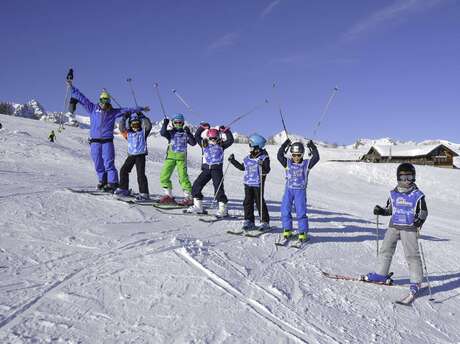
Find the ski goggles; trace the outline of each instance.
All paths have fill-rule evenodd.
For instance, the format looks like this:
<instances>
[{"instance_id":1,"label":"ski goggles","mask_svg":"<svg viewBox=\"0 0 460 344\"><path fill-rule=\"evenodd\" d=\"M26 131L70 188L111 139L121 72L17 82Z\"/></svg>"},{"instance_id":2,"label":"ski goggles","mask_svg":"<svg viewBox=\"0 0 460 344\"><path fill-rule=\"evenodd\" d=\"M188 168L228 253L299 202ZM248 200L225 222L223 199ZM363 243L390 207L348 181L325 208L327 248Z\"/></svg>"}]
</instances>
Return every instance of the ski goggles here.
<instances>
[{"instance_id":1,"label":"ski goggles","mask_svg":"<svg viewBox=\"0 0 460 344\"><path fill-rule=\"evenodd\" d=\"M299 153L293 153L290 155L294 158L299 158L303 157L303 154Z\"/></svg>"},{"instance_id":2,"label":"ski goggles","mask_svg":"<svg viewBox=\"0 0 460 344\"><path fill-rule=\"evenodd\" d=\"M207 139L210 141L217 141L218 139L218 137L211 137Z\"/></svg>"},{"instance_id":3,"label":"ski goggles","mask_svg":"<svg viewBox=\"0 0 460 344\"><path fill-rule=\"evenodd\" d=\"M399 175L398 177L398 181L409 182L411 182L415 181L415 176L413 175Z\"/></svg>"},{"instance_id":4,"label":"ski goggles","mask_svg":"<svg viewBox=\"0 0 460 344\"><path fill-rule=\"evenodd\" d=\"M174 120L173 123L174 126L176 126L180 127L184 125L184 122L182 121Z\"/></svg>"},{"instance_id":5,"label":"ski goggles","mask_svg":"<svg viewBox=\"0 0 460 344\"><path fill-rule=\"evenodd\" d=\"M99 100L100 104L110 104L110 98L102 97L104 98L100 98Z\"/></svg>"}]
</instances>

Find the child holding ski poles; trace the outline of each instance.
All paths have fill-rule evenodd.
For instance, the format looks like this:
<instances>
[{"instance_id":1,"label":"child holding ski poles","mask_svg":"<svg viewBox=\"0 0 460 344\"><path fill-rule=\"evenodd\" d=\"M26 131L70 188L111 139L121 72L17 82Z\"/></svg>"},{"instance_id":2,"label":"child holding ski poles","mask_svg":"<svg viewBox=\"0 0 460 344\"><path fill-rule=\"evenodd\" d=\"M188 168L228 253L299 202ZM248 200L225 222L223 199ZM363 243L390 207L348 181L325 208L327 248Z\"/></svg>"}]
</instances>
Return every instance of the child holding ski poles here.
<instances>
[{"instance_id":1,"label":"child holding ski poles","mask_svg":"<svg viewBox=\"0 0 460 344\"><path fill-rule=\"evenodd\" d=\"M223 126L216 128L210 128L209 123L202 123L195 133L195 138L197 142L202 148L203 156L203 160L201 169L202 171L192 185L193 206L185 210L190 213L204 213L202 202L203 197L202 190L212 178L214 189L214 197L218 202L218 210L215 216L222 217L228 216L228 211L227 206L228 200L225 194L223 182L224 173L223 172L224 150L231 146L234 141L233 135L230 129ZM223 136L225 134L225 140Z\"/></svg>"},{"instance_id":2,"label":"child holding ski poles","mask_svg":"<svg viewBox=\"0 0 460 344\"><path fill-rule=\"evenodd\" d=\"M160 203L165 204L177 204L172 194L172 190L171 175L177 166L179 181L184 193L184 199L177 203L178 205L189 206L193 205L192 194L192 187L187 170L187 145L196 146L196 140L188 127L184 125L185 121L184 115L180 114L176 114L172 119L172 129L168 130L169 119L164 118L160 134L168 140L168 146L166 154L166 158L160 176L160 182L165 191L165 195L160 198Z\"/></svg>"},{"instance_id":3,"label":"child holding ski poles","mask_svg":"<svg viewBox=\"0 0 460 344\"><path fill-rule=\"evenodd\" d=\"M128 155L120 171L120 184L114 193L116 196L125 197L130 195L129 184L129 174L134 166L136 166L139 194L135 197L139 201L147 201L150 199L147 178L145 174L145 167L146 155L148 154L147 145L147 139L152 127L151 121L141 112L132 114L126 113L119 124L120 131L128 142Z\"/></svg>"},{"instance_id":4,"label":"child holding ski poles","mask_svg":"<svg viewBox=\"0 0 460 344\"><path fill-rule=\"evenodd\" d=\"M244 210L244 217L243 230L251 230L255 229L254 202L259 212L260 220L261 224L259 230L268 230L270 220L267 206L263 196L266 176L270 171L270 160L267 152L264 148L267 140L259 134L252 134L249 138L250 153L244 159L242 164L234 158L234 154L231 154L228 159L230 163L238 169L244 172L244 183L245 197L243 202Z\"/></svg>"},{"instance_id":5,"label":"child holding ski poles","mask_svg":"<svg viewBox=\"0 0 460 344\"><path fill-rule=\"evenodd\" d=\"M308 180L309 171L316 165L319 160L319 153L314 143L310 140L307 145L312 154L311 159L304 159L305 149L303 143L299 142L292 143L288 137L278 151L277 157L279 161L286 170L286 183L285 192L282 200L281 209L281 215L283 230L283 237L285 241L292 239L293 235L291 208L294 202L296 211L298 226L298 241L302 242L307 241L308 225L306 191ZM285 155L289 148L290 156L288 159Z\"/></svg>"},{"instance_id":6,"label":"child holding ski poles","mask_svg":"<svg viewBox=\"0 0 460 344\"><path fill-rule=\"evenodd\" d=\"M426 220L428 213L424 193L415 185L416 175L415 167L409 163L401 163L397 169L397 186L391 191L384 209L377 204L374 209L374 215L391 216L389 224L379 254L379 262L377 272L368 273L365 277L365 279L372 282L385 283L391 284L391 275L389 275L389 271L392 259L399 239L401 239L406 260L408 264L410 273L410 294L415 296L419 290L423 277L423 270L418 241L418 233Z\"/></svg>"}]
</instances>

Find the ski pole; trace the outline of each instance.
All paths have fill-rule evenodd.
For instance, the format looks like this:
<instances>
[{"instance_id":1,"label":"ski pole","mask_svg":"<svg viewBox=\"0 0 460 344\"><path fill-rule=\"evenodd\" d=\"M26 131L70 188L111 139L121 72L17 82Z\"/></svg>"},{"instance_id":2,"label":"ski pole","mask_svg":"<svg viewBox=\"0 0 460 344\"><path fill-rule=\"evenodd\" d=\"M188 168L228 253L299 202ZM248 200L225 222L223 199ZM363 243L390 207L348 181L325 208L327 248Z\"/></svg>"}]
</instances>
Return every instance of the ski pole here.
<instances>
[{"instance_id":1,"label":"ski pole","mask_svg":"<svg viewBox=\"0 0 460 344\"><path fill-rule=\"evenodd\" d=\"M136 107L138 107L137 99L136 98L134 89L132 85L132 80L131 78L127 78L127 81L130 87L130 88Z\"/></svg>"},{"instance_id":2,"label":"ski pole","mask_svg":"<svg viewBox=\"0 0 460 344\"><path fill-rule=\"evenodd\" d=\"M243 118L247 116L263 106L264 105L268 103L268 100L266 99L265 98L264 102L257 105L252 108L248 111L240 115L235 118L230 122L226 125L226 128L230 128L229 127Z\"/></svg>"},{"instance_id":3,"label":"ski pole","mask_svg":"<svg viewBox=\"0 0 460 344\"><path fill-rule=\"evenodd\" d=\"M198 117L200 117L200 115L195 111L192 108L177 91L178 90L174 89L172 91L173 93L177 98L186 108L188 110L193 114Z\"/></svg>"},{"instance_id":4,"label":"ski pole","mask_svg":"<svg viewBox=\"0 0 460 344\"><path fill-rule=\"evenodd\" d=\"M164 118L166 119L167 117L164 105L163 106L162 98L159 91L159 83L157 82L155 82L154 85L155 90L160 103L161 108L163 113Z\"/></svg>"},{"instance_id":5,"label":"ski pole","mask_svg":"<svg viewBox=\"0 0 460 344\"><path fill-rule=\"evenodd\" d=\"M286 137L289 138L287 129L285 123L284 117L282 112L281 105L280 101L278 99L278 106L281 119L284 130L286 134ZM276 89L276 84L277 83L273 82L273 89Z\"/></svg>"},{"instance_id":6,"label":"ski pole","mask_svg":"<svg viewBox=\"0 0 460 344\"><path fill-rule=\"evenodd\" d=\"M376 240L377 238L376 243L376 255L378 258L379 254L379 215L376 215Z\"/></svg>"},{"instance_id":7,"label":"ski pole","mask_svg":"<svg viewBox=\"0 0 460 344\"><path fill-rule=\"evenodd\" d=\"M213 202L212 200L211 208L213 208L215 203L216 199L221 187L222 187L224 179L228 171L230 164L227 164L227 166L222 177L218 187L214 195Z\"/></svg>"},{"instance_id":8,"label":"ski pole","mask_svg":"<svg viewBox=\"0 0 460 344\"><path fill-rule=\"evenodd\" d=\"M103 88L103 91L107 92L109 95L111 99L113 99L117 106L121 107L120 108L122 107L113 96L112 94L108 92L106 88Z\"/></svg>"},{"instance_id":9,"label":"ski pole","mask_svg":"<svg viewBox=\"0 0 460 344\"><path fill-rule=\"evenodd\" d=\"M330 106L338 91L339 90L337 86L335 87L334 87L333 91L327 102L325 107L320 118L313 132L312 139L316 138L316 135L319 128L327 113Z\"/></svg>"},{"instance_id":10,"label":"ski pole","mask_svg":"<svg viewBox=\"0 0 460 344\"><path fill-rule=\"evenodd\" d=\"M68 106L70 93L70 87L73 80L73 70L74 69L70 68L66 77L67 82L66 97L65 95L64 106L64 111L61 115L60 118L60 122L59 127L63 126L62 122L62 118Z\"/></svg>"},{"instance_id":11,"label":"ski pole","mask_svg":"<svg viewBox=\"0 0 460 344\"><path fill-rule=\"evenodd\" d=\"M432 295L431 285L430 284L429 275L427 269L424 253L422 244L423 243L419 242L420 250L423 264L425 272L425 275L427 282L429 293L430 296L429 301L433 301L435 300ZM419 238L420 234L420 229L417 229L417 235Z\"/></svg>"}]
</instances>

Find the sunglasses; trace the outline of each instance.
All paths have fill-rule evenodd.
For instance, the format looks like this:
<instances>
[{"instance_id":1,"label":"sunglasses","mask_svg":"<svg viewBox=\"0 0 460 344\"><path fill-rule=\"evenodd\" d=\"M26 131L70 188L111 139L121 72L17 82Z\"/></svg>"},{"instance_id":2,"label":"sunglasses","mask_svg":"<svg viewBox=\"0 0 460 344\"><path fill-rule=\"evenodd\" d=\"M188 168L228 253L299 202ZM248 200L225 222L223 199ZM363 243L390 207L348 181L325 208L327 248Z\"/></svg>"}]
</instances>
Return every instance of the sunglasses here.
<instances>
[{"instance_id":1,"label":"sunglasses","mask_svg":"<svg viewBox=\"0 0 460 344\"><path fill-rule=\"evenodd\" d=\"M219 139L216 137L212 137L208 139L211 141L216 141Z\"/></svg>"},{"instance_id":2,"label":"sunglasses","mask_svg":"<svg viewBox=\"0 0 460 344\"><path fill-rule=\"evenodd\" d=\"M415 177L412 175L400 175L398 178L399 181L405 181L403 182L407 181L411 182L415 180Z\"/></svg>"},{"instance_id":3,"label":"sunglasses","mask_svg":"<svg viewBox=\"0 0 460 344\"><path fill-rule=\"evenodd\" d=\"M292 153L292 155L291 153L292 157L300 157L298 158L302 157L302 154L298 153Z\"/></svg>"},{"instance_id":4,"label":"sunglasses","mask_svg":"<svg viewBox=\"0 0 460 344\"><path fill-rule=\"evenodd\" d=\"M101 104L106 104L110 103L110 98L100 98L99 101Z\"/></svg>"}]
</instances>

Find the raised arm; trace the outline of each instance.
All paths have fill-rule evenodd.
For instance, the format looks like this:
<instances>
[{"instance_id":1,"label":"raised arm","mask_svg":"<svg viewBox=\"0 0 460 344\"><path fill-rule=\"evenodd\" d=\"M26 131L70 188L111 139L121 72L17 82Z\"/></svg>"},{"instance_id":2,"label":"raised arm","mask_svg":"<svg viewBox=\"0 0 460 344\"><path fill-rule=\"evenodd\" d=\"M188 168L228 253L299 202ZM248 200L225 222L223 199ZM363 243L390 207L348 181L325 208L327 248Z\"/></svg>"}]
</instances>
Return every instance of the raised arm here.
<instances>
[{"instance_id":1,"label":"raised arm","mask_svg":"<svg viewBox=\"0 0 460 344\"><path fill-rule=\"evenodd\" d=\"M194 136L191 132L189 127L185 126L187 127L184 127L184 131L186 132L187 136L187 143L191 146L195 146L197 142Z\"/></svg>"},{"instance_id":2,"label":"raised arm","mask_svg":"<svg viewBox=\"0 0 460 344\"><path fill-rule=\"evenodd\" d=\"M170 131L167 130L167 127L169 123L169 119L164 117L163 122L160 132L160 135L164 137L168 140L168 143L171 139L171 135Z\"/></svg>"},{"instance_id":3,"label":"raised arm","mask_svg":"<svg viewBox=\"0 0 460 344\"><path fill-rule=\"evenodd\" d=\"M141 124L142 122L142 128L143 128L145 132L145 136L148 137L152 129L152 124L149 118L145 116L142 119Z\"/></svg>"},{"instance_id":4,"label":"raised arm","mask_svg":"<svg viewBox=\"0 0 460 344\"><path fill-rule=\"evenodd\" d=\"M83 94L74 86L72 84L71 89L71 97L73 98L79 103L83 106L88 113L92 113L95 107L95 104L93 103Z\"/></svg>"},{"instance_id":5,"label":"raised arm","mask_svg":"<svg viewBox=\"0 0 460 344\"><path fill-rule=\"evenodd\" d=\"M230 129L229 128L221 127L220 126L220 131L226 134L226 140L222 142L222 147L224 150L230 147L234 142L234 138L232 133Z\"/></svg>"},{"instance_id":6,"label":"raised arm","mask_svg":"<svg viewBox=\"0 0 460 344\"><path fill-rule=\"evenodd\" d=\"M319 161L320 159L319 152L315 144L310 140L307 144L307 146L310 150L312 154L312 156L309 162L308 170L309 168L309 170L313 168Z\"/></svg>"},{"instance_id":7,"label":"raised arm","mask_svg":"<svg viewBox=\"0 0 460 344\"><path fill-rule=\"evenodd\" d=\"M233 153L229 156L228 160L233 166L242 171L244 171L245 170L244 165L240 163L240 162L236 160Z\"/></svg>"},{"instance_id":8,"label":"raised arm","mask_svg":"<svg viewBox=\"0 0 460 344\"><path fill-rule=\"evenodd\" d=\"M285 154L288 146L289 147L291 143L291 142L289 138L287 138L285 142L281 145L278 151L277 156L278 161L280 162L282 166L286 168L287 166L287 159L285 156Z\"/></svg>"}]
</instances>

